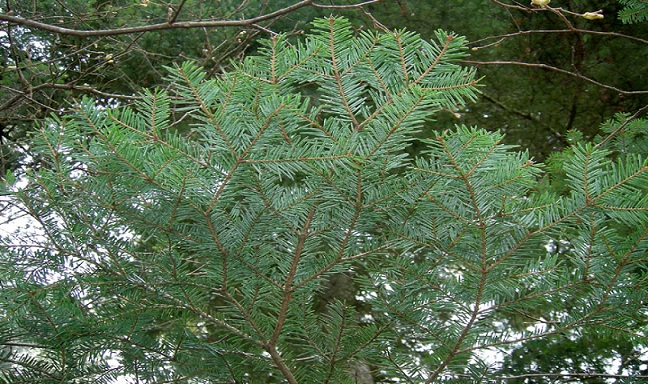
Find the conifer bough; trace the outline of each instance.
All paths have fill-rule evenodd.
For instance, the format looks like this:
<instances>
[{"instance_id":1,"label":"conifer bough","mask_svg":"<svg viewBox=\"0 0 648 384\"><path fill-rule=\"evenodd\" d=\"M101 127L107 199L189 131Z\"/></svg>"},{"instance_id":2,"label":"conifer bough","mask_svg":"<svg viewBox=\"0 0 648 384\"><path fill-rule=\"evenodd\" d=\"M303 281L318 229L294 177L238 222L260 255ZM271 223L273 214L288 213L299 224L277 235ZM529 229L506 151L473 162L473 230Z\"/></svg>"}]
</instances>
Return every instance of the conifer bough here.
<instances>
[{"instance_id":1,"label":"conifer bough","mask_svg":"<svg viewBox=\"0 0 648 384\"><path fill-rule=\"evenodd\" d=\"M106 108L86 98L75 114L49 119L31 141L41 165L24 177L25 186L4 184L3 188L37 225L40 234L24 231L2 241L0 349L0 381L43 383L113 383L121 379L151 383L265 383L482 382L511 374L504 359L492 364L497 351L512 351L532 341L559 335L570 339L593 333L618 337L644 347L646 279L642 277L647 253L647 166L640 146L621 147L637 140L631 131L618 132L622 121L609 123L614 136L598 145L580 142L564 153L556 165L565 176L560 194L539 191L557 187L539 185L542 168L527 155L501 143L502 134L462 126L436 135L429 130L433 115L440 110L454 110L477 96L474 70L456 64L465 54L464 38L440 31L428 42L413 32L356 32L345 18L315 20L313 32L300 42L280 35L266 41L257 56L248 57L232 71L211 80L191 62L169 70L170 89L145 91L135 107ZM424 130L426 149L413 159L405 149ZM337 295L333 281L350 281L349 294ZM547 250L551 241L561 244L561 252ZM181 124L190 124L191 135L182 135Z\"/></svg>"}]
</instances>

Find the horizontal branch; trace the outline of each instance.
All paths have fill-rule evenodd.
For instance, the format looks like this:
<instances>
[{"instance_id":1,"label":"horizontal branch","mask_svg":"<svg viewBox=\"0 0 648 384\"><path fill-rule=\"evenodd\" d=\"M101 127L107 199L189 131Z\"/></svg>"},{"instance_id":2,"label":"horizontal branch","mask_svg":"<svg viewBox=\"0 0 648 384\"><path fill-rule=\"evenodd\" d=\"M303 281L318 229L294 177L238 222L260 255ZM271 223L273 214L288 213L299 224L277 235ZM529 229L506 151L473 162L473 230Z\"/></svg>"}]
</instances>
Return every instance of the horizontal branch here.
<instances>
[{"instance_id":1,"label":"horizontal branch","mask_svg":"<svg viewBox=\"0 0 648 384\"><path fill-rule=\"evenodd\" d=\"M512 37L529 35L534 34L566 34L570 33L577 34L585 34L610 37L615 37L627 39L642 44L648 44L648 40L641 38L616 32L606 31L599 31L575 28L569 29L546 29L524 30L519 30L519 31L501 35L491 36L476 40L470 42L470 45L474 45L479 44L488 40L496 40L496 42L481 47L477 46L473 47L472 50L478 50L498 43L501 41Z\"/></svg>"},{"instance_id":2,"label":"horizontal branch","mask_svg":"<svg viewBox=\"0 0 648 384\"><path fill-rule=\"evenodd\" d=\"M34 91L40 89L47 88L65 90L69 90L93 94L101 97L114 99L135 100L140 100L141 97L134 95L117 94L113 93L104 92L100 90L90 86L79 86L72 84L64 84L44 83L46 84L41 84L31 89Z\"/></svg>"},{"instance_id":3,"label":"horizontal branch","mask_svg":"<svg viewBox=\"0 0 648 384\"><path fill-rule=\"evenodd\" d=\"M542 63L533 63L513 61L477 61L467 60L463 62L472 65L510 65L544 69L556 72L577 78L603 88L607 89L626 95L639 95L648 94L648 90L627 91L600 82L580 74Z\"/></svg>"},{"instance_id":4,"label":"horizontal branch","mask_svg":"<svg viewBox=\"0 0 648 384\"><path fill-rule=\"evenodd\" d=\"M0 14L0 20L25 27L29 27L60 34L65 35L81 37L99 37L132 34L174 29L207 28L238 27L256 27L255 24L264 21L279 17L303 7L312 5L315 0L302 0L302 1L267 14L252 18L237 20L207 20L158 23L154 24L110 29L90 30L82 30L67 28L52 24L44 23L30 19L6 14Z\"/></svg>"},{"instance_id":5,"label":"horizontal branch","mask_svg":"<svg viewBox=\"0 0 648 384\"><path fill-rule=\"evenodd\" d=\"M364 6L376 3L382 2L384 0L368 0L358 4L336 5L313 4L312 3L313 6L318 8L335 9L343 9L360 8Z\"/></svg>"},{"instance_id":6,"label":"horizontal branch","mask_svg":"<svg viewBox=\"0 0 648 384\"><path fill-rule=\"evenodd\" d=\"M590 379L599 378L626 379L643 379L648 378L648 375L624 375L618 374L596 373L530 373L526 374L494 377L490 379L499 380L515 380L537 378L551 378L549 377L558 378L572 379L579 378L592 378Z\"/></svg>"}]
</instances>

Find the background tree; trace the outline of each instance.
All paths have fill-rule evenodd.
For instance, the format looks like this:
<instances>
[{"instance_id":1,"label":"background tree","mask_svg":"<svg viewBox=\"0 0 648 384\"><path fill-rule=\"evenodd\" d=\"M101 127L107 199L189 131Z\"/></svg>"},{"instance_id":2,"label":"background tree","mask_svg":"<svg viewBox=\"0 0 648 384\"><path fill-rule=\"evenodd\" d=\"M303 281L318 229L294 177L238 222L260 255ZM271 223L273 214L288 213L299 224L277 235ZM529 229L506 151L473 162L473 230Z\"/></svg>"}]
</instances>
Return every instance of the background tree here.
<instances>
[{"instance_id":1,"label":"background tree","mask_svg":"<svg viewBox=\"0 0 648 384\"><path fill-rule=\"evenodd\" d=\"M230 67L230 59L238 59L247 50L254 50L254 39L259 35L267 37L278 31L297 33L317 15L328 11L321 11L312 0L293 1L289 0L216 1L208 2L196 0L164 1L143 0L139 1L101 0L39 1L35 2L6 0L0 7L0 19L3 32L0 36L0 43L4 48L1 54L0 83L0 133L3 137L0 170L18 168L17 156L24 155L26 147L16 151L15 144L22 144L25 136L37 122L51 114L66 110L83 95L90 95L109 105L130 103L144 87L165 86L163 66L191 60L202 66L213 76ZM328 3L359 12L352 2L338 1Z\"/></svg>"},{"instance_id":2,"label":"background tree","mask_svg":"<svg viewBox=\"0 0 648 384\"><path fill-rule=\"evenodd\" d=\"M645 349L646 293L645 267L648 243L648 169L644 144L647 121L622 115L604 126L605 135L591 143L572 133L573 145L551 160L552 176L564 175L563 184L547 178L526 151L514 151L499 134L459 125L428 140L426 149L412 156L407 147L434 114L458 108L476 97L475 70L457 65L465 55L465 39L438 30L431 42L405 31L375 33L355 30L346 19L320 19L303 43L280 35L266 41L254 56L214 79L191 62L168 70L169 90L144 90L133 107L110 108L85 99L72 114L48 119L31 141L38 162L20 185L8 174L5 190L14 206L33 218L40 232L24 231L3 238L1 279L4 301L1 327L3 380L10 382L112 382L120 377L136 382L287 382L291 383L557 381L645 378L636 359ZM529 362L523 348L558 346L588 340L626 350L619 372L609 373L611 362L562 358L548 365ZM322 310L318 302L333 276L347 275L354 283L355 300L330 299ZM177 111L186 114L191 136L175 130Z\"/></svg>"},{"instance_id":3,"label":"background tree","mask_svg":"<svg viewBox=\"0 0 648 384\"><path fill-rule=\"evenodd\" d=\"M554 1L547 7L537 7L512 1L457 1L452 4L403 0L361 1L265 1L259 0L206 2L189 0L124 2L116 1L58 1L16 2L9 0L0 7L0 20L5 33L0 35L0 42L6 48L0 84L0 132L3 136L1 168L15 168L20 164L16 158L26 150L11 151L35 122L54 112L68 108L71 101L87 93L108 103L128 103L144 87L165 86L161 66L192 59L214 75L229 67L228 59L255 50L255 36L269 36L275 32L300 33L308 28L307 21L333 12L347 16L357 28L369 28L381 24L393 28L406 27L430 38L437 28L455 31L471 40L471 62L478 65L488 89L479 102L461 110L440 114L436 123L419 136L432 137L435 131L450 128L456 123L485 126L507 132L506 140L530 149L534 157L540 160L565 146L566 133L574 127L593 139L600 124L619 112L633 113L647 104L646 81L640 69L646 61L647 26L643 21L642 1ZM583 18L600 10L603 19Z\"/></svg>"}]
</instances>

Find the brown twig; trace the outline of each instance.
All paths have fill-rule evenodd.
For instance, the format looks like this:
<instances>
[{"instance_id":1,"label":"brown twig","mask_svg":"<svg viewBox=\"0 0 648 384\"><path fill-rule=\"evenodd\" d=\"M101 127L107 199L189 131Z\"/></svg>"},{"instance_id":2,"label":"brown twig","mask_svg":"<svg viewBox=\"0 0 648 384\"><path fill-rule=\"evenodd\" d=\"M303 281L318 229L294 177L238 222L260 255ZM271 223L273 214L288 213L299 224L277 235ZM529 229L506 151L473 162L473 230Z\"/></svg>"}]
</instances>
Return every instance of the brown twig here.
<instances>
[{"instance_id":1,"label":"brown twig","mask_svg":"<svg viewBox=\"0 0 648 384\"><path fill-rule=\"evenodd\" d=\"M629 91L620 89L600 82L580 74L542 63L533 63L513 61L477 61L467 60L463 63L474 65L510 65L544 69L556 72L576 78L593 84L602 88L608 89L625 95L641 95L648 94L648 90L643 90Z\"/></svg>"},{"instance_id":2,"label":"brown twig","mask_svg":"<svg viewBox=\"0 0 648 384\"><path fill-rule=\"evenodd\" d=\"M238 20L210 20L188 21L171 23L167 22L154 24L110 29L88 30L73 29L59 26L52 24L44 23L30 19L6 14L0 14L0 20L25 27L29 27L69 36L86 37L113 36L174 29L205 28L234 27L232 26L245 27L253 27L258 23L284 15L307 6L313 5L314 0L302 0L302 1L267 14L251 18Z\"/></svg>"},{"instance_id":3,"label":"brown twig","mask_svg":"<svg viewBox=\"0 0 648 384\"><path fill-rule=\"evenodd\" d=\"M620 33L589 30L583 29L576 28L572 29L552 29L522 30L516 32L494 36L490 36L470 42L470 45L474 45L483 42L496 39L496 43L490 43L481 47L477 46L472 48L472 50L476 50L485 48L498 43L499 42L513 37L534 34L553 34L576 33L588 34L592 35L616 37L628 39L643 44L648 44L648 40L641 38Z\"/></svg>"}]
</instances>

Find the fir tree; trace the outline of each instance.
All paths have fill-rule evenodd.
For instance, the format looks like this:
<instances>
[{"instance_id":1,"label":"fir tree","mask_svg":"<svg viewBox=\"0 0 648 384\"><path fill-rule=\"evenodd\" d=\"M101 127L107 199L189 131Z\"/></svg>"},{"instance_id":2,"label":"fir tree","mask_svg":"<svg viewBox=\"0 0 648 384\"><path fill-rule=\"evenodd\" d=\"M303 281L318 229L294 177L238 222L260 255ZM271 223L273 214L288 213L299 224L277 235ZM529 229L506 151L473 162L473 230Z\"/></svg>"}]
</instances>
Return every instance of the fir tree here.
<instances>
[{"instance_id":1,"label":"fir tree","mask_svg":"<svg viewBox=\"0 0 648 384\"><path fill-rule=\"evenodd\" d=\"M122 377L138 383L263 383L482 382L533 375L529 368L492 360L550 336L573 339L590 333L645 347L646 258L648 243L648 171L643 131L648 123L623 117L609 125L610 136L593 144L578 140L550 164L565 180L543 180L544 170L524 153L502 144L502 134L461 126L426 141L426 150L412 159L406 150L424 123L440 110L452 110L477 97L475 70L457 65L465 51L463 38L440 31L429 42L408 31L384 32L354 31L345 19L316 20L314 32L301 42L278 36L265 42L262 50L232 71L212 80L192 63L168 70L172 89L146 91L137 106L113 108L85 99L73 116L52 117L31 141L40 166L26 174L24 185L5 183L17 208L33 219L39 229L2 238L1 381L13 383L111 383ZM601 373L573 365L546 374L557 380ZM333 292L339 279L352 282L351 295ZM176 128L189 121L190 135Z\"/></svg>"}]
</instances>

